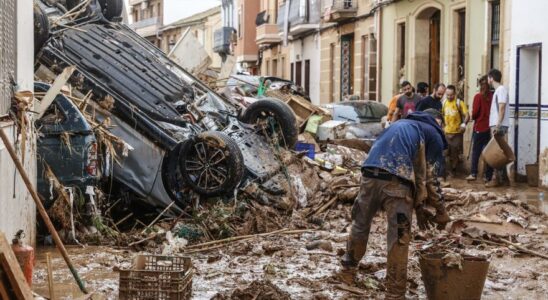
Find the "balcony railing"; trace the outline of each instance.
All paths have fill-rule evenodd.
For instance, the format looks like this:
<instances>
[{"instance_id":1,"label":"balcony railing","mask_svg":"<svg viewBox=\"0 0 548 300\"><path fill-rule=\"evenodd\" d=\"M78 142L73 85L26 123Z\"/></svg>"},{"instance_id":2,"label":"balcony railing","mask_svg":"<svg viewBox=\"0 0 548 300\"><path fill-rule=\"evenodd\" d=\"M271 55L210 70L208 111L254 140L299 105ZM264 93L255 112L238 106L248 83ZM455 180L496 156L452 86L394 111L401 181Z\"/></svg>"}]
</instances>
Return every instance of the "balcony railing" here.
<instances>
[{"instance_id":1,"label":"balcony railing","mask_svg":"<svg viewBox=\"0 0 548 300\"><path fill-rule=\"evenodd\" d=\"M322 8L324 15L324 20L330 22L337 22L351 18L356 16L358 8L358 0L323 0Z\"/></svg>"},{"instance_id":2,"label":"balcony railing","mask_svg":"<svg viewBox=\"0 0 548 300\"><path fill-rule=\"evenodd\" d=\"M267 44L277 43L281 41L281 38L279 34L278 27L276 24L270 24L266 23L257 27L256 32L256 42L258 45Z\"/></svg>"},{"instance_id":3,"label":"balcony railing","mask_svg":"<svg viewBox=\"0 0 548 300\"><path fill-rule=\"evenodd\" d=\"M319 29L319 26L321 18L321 11L320 0L296 0L291 2L291 6L289 8L289 35L299 35L314 30ZM277 24L280 32L283 32L284 28L287 1L286 3L280 6Z\"/></svg>"}]
</instances>

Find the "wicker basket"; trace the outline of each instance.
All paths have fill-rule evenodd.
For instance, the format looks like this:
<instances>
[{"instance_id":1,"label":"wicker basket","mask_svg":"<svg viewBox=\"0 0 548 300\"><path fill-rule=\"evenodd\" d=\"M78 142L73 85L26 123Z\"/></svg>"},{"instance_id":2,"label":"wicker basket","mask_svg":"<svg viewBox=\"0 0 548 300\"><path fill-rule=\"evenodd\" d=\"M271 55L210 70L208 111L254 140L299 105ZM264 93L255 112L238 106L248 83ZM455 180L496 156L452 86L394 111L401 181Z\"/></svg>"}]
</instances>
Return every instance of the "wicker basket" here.
<instances>
[{"instance_id":1,"label":"wicker basket","mask_svg":"<svg viewBox=\"0 0 548 300\"><path fill-rule=\"evenodd\" d=\"M190 299L192 294L192 279L194 272L190 257L165 256L143 255L138 255L135 259L133 269L129 270L120 270L119 293L119 299L144 300L160 299L161 300L182 300Z\"/></svg>"}]
</instances>

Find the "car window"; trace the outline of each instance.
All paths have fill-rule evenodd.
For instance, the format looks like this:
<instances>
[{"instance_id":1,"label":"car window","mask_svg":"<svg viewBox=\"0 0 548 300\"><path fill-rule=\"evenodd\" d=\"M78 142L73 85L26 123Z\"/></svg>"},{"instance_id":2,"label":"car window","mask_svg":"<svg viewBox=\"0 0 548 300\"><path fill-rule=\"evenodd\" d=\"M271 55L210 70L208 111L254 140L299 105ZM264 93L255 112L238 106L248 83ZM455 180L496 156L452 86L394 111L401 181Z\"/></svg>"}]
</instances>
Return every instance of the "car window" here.
<instances>
[{"instance_id":1,"label":"car window","mask_svg":"<svg viewBox=\"0 0 548 300\"><path fill-rule=\"evenodd\" d=\"M387 109L385 105L379 103L371 102L346 102L340 104L352 107L357 116L358 119L362 122L380 121L383 116L387 114Z\"/></svg>"},{"instance_id":2,"label":"car window","mask_svg":"<svg viewBox=\"0 0 548 300\"><path fill-rule=\"evenodd\" d=\"M64 124L66 121L66 116L59 108L54 102L52 105L50 105L40 120L36 121L40 124L43 125L53 125Z\"/></svg>"}]
</instances>

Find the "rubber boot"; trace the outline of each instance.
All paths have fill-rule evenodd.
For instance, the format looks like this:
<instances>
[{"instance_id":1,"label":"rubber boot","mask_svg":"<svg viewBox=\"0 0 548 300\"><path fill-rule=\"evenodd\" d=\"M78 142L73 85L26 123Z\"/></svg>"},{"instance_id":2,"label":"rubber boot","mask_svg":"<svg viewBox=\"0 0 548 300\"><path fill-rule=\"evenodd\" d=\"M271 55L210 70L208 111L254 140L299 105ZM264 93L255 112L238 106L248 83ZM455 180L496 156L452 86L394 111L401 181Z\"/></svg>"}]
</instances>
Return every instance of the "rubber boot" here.
<instances>
[{"instance_id":1,"label":"rubber boot","mask_svg":"<svg viewBox=\"0 0 548 300\"><path fill-rule=\"evenodd\" d=\"M347 242L347 247L346 252L341 259L342 268L336 273L335 277L348 285L353 285L355 276L357 272L358 266L361 259L364 255L366 251L367 241L363 240L354 241L350 236Z\"/></svg>"},{"instance_id":2,"label":"rubber boot","mask_svg":"<svg viewBox=\"0 0 548 300\"><path fill-rule=\"evenodd\" d=\"M406 220L398 220L398 238L395 242L388 241L389 248L387 258L386 290L385 299L405 299L407 279L407 268L409 243L411 239L410 228L410 223Z\"/></svg>"}]
</instances>

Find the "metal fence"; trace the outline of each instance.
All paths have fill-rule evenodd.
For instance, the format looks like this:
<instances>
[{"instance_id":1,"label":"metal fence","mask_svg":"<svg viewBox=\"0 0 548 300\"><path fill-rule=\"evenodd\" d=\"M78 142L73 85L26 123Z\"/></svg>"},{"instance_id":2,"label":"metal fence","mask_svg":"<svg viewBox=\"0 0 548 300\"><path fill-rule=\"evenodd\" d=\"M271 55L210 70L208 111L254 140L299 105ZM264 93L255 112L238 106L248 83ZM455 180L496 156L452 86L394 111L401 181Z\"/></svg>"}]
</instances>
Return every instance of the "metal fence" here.
<instances>
[{"instance_id":1,"label":"metal fence","mask_svg":"<svg viewBox=\"0 0 548 300\"><path fill-rule=\"evenodd\" d=\"M11 0L0 0L0 116L6 114L10 108L13 90L12 89L12 84L16 77L16 63L17 55L16 51L17 47L17 1Z\"/></svg>"}]
</instances>

